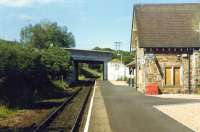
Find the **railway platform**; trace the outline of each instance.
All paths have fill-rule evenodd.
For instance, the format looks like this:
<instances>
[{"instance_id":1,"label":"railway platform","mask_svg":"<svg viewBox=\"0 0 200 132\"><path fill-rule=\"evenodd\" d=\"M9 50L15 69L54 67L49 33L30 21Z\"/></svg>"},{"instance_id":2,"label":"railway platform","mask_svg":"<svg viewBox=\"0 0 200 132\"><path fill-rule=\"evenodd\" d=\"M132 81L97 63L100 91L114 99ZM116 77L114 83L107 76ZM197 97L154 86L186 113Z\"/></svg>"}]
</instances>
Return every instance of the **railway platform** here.
<instances>
[{"instance_id":1,"label":"railway platform","mask_svg":"<svg viewBox=\"0 0 200 132\"><path fill-rule=\"evenodd\" d=\"M173 99L168 99L158 98L150 96L146 96L142 94L137 92L134 88L126 86L115 85L108 81L97 81L96 83L94 96L93 101L92 109L89 126L89 132L191 132L193 131L175 120L164 114L155 108L154 107L155 105L178 104L196 102L197 100Z\"/></svg>"},{"instance_id":2,"label":"railway platform","mask_svg":"<svg viewBox=\"0 0 200 132\"><path fill-rule=\"evenodd\" d=\"M95 87L95 92L93 105L91 117L89 129L89 132L112 132L111 129L110 125L109 120L108 114L105 106L103 97L101 93L101 82L99 81L97 81Z\"/></svg>"}]
</instances>

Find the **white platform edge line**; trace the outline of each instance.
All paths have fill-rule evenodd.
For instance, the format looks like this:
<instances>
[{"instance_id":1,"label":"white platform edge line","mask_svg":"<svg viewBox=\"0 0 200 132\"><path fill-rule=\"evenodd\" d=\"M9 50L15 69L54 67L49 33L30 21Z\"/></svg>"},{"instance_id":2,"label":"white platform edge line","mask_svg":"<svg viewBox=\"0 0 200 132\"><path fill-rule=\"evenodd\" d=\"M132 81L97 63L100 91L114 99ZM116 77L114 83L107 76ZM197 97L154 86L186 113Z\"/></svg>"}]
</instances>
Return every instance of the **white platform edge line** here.
<instances>
[{"instance_id":1,"label":"white platform edge line","mask_svg":"<svg viewBox=\"0 0 200 132\"><path fill-rule=\"evenodd\" d=\"M83 132L88 132L89 131L89 127L91 116L93 104L94 97L95 93L96 85L96 80L94 86L93 94L91 99L89 108L86 122L85 127Z\"/></svg>"}]
</instances>

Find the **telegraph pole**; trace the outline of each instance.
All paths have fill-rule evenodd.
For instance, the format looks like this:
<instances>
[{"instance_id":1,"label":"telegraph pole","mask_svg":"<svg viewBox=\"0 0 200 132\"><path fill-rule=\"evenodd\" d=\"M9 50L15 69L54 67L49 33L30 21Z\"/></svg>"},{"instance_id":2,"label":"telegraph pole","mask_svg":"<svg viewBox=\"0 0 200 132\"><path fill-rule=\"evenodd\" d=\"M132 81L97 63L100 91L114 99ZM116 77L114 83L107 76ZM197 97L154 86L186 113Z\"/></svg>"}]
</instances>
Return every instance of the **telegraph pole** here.
<instances>
[{"instance_id":1,"label":"telegraph pole","mask_svg":"<svg viewBox=\"0 0 200 132\"><path fill-rule=\"evenodd\" d=\"M115 48L118 54L119 54L120 49L120 45L123 43L119 41L115 41L114 44L115 44Z\"/></svg>"},{"instance_id":2,"label":"telegraph pole","mask_svg":"<svg viewBox=\"0 0 200 132\"><path fill-rule=\"evenodd\" d=\"M121 57L121 65L122 63L122 52L120 55L120 47L122 43L123 42L117 41L114 42L117 54L117 55Z\"/></svg>"},{"instance_id":3,"label":"telegraph pole","mask_svg":"<svg viewBox=\"0 0 200 132\"><path fill-rule=\"evenodd\" d=\"M122 52L120 53L120 46L121 46L122 42L119 41L116 41L114 43L115 44L116 50L117 51L117 56L120 56L120 60L121 60L121 65L120 65L120 69L123 68L123 62L122 61L123 61L123 56L122 56ZM123 76L121 76L121 80L123 80L123 78L125 77L125 72L124 72L124 75ZM120 70L121 71L121 70ZM125 70L124 71L125 71Z\"/></svg>"}]
</instances>

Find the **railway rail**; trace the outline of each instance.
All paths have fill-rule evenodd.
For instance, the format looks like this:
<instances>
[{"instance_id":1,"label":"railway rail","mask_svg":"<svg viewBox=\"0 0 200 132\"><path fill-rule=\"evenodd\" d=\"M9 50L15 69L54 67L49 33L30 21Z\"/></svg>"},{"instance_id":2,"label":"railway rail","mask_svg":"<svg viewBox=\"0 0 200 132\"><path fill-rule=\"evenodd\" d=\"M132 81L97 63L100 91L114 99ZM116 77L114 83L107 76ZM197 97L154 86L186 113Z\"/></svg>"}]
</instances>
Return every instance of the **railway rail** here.
<instances>
[{"instance_id":1,"label":"railway rail","mask_svg":"<svg viewBox=\"0 0 200 132\"><path fill-rule=\"evenodd\" d=\"M90 83L92 83L92 87L91 85L90 88L85 99L83 105L82 103L81 111L80 109L79 113L78 117L77 117L75 122L71 130L71 132L78 132L81 125L84 113L89 100L90 95L92 91L92 90L95 80L94 80Z\"/></svg>"},{"instance_id":2,"label":"railway rail","mask_svg":"<svg viewBox=\"0 0 200 132\"><path fill-rule=\"evenodd\" d=\"M79 88L76 92L63 102L62 105L61 105L54 111L44 120L39 124L33 126L33 132L40 132L45 130L45 128L46 128L63 112L65 108L69 107L69 105L78 95L82 90L84 88ZM86 83L89 83L89 90L87 92L86 96L83 101L83 103L81 103L81 107L78 112L78 114L75 119L72 127L71 132L78 132L79 129L81 125L84 114L87 104L89 100L90 94L92 90L95 80L96 79L91 79Z\"/></svg>"}]
</instances>

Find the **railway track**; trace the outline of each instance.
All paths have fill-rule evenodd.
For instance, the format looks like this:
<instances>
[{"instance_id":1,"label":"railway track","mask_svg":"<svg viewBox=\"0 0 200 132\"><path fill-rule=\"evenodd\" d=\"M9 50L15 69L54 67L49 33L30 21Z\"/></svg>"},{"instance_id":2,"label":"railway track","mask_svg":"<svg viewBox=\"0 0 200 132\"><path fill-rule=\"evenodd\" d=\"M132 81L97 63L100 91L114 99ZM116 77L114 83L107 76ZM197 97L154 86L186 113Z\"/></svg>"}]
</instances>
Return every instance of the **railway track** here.
<instances>
[{"instance_id":1,"label":"railway track","mask_svg":"<svg viewBox=\"0 0 200 132\"><path fill-rule=\"evenodd\" d=\"M83 116L89 99L90 94L92 90L95 80L96 79L90 79L84 86L78 89L74 94L64 101L62 105L60 106L45 119L39 124L33 126L33 132L49 132L47 131L66 132L70 131L73 132L78 132L79 129L81 125ZM74 119L72 120L69 118L73 117ZM65 127L68 125L68 128ZM65 124L68 123L67 125Z\"/></svg>"},{"instance_id":2,"label":"railway track","mask_svg":"<svg viewBox=\"0 0 200 132\"><path fill-rule=\"evenodd\" d=\"M92 84L92 85L89 90L85 99L82 105L81 110L80 110L75 122L71 130L71 132L78 132L82 122L83 117L87 104L89 100L90 95L92 91L93 86L95 81L95 79L91 82Z\"/></svg>"}]
</instances>

